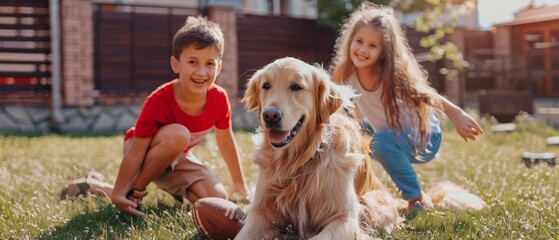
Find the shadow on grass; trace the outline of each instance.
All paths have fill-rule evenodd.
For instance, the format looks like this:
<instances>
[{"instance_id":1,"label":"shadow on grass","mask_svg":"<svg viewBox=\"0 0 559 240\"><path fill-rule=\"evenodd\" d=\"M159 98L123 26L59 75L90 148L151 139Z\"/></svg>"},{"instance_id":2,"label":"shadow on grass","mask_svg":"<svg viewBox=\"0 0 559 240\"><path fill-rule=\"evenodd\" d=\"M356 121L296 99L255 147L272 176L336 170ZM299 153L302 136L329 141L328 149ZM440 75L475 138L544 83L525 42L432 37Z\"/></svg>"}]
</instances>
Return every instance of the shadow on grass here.
<instances>
[{"instance_id":1,"label":"shadow on grass","mask_svg":"<svg viewBox=\"0 0 559 240\"><path fill-rule=\"evenodd\" d=\"M62 226L58 226L51 230L37 237L37 239L45 240L49 239L124 239L135 238L131 235L137 236L143 233L152 231L154 222L159 222L154 225L163 224L169 221L169 218L180 218L180 212L189 210L181 210L181 208L176 206L171 206L164 203L159 203L155 206L151 206L144 209L145 213L157 217L148 219L139 217L130 217L127 222L120 219L118 214L119 210L115 207L111 205L102 206L94 210L84 212L74 216ZM195 236L188 239L193 240L203 239ZM181 228L189 227L184 224ZM183 221L175 221L180 223Z\"/></svg>"},{"instance_id":2,"label":"shadow on grass","mask_svg":"<svg viewBox=\"0 0 559 240\"><path fill-rule=\"evenodd\" d=\"M462 236L462 238L471 239L469 238L478 239L487 239L480 236L479 226L476 222L476 216L479 216L479 212L475 213L463 212L465 213L439 212L423 212L415 218L409 221L407 226L404 227L405 231L405 237L414 236L418 239L432 239L436 236L440 239L454 239L458 236ZM397 233L396 235L396 240L400 237ZM381 236L383 239L387 236Z\"/></svg>"}]
</instances>

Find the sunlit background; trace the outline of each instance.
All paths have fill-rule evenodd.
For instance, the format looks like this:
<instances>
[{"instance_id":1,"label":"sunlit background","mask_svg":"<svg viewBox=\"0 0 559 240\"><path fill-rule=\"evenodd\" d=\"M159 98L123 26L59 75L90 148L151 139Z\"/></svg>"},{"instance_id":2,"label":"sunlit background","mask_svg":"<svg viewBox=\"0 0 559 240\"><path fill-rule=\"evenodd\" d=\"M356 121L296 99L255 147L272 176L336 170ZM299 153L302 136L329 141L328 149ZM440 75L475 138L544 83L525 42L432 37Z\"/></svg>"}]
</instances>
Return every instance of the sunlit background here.
<instances>
[{"instance_id":1,"label":"sunlit background","mask_svg":"<svg viewBox=\"0 0 559 240\"><path fill-rule=\"evenodd\" d=\"M559 0L478 0L479 23L481 28L485 29L489 29L492 25L512 21L514 18L514 14L523 8L524 8L532 2L536 5L539 6L546 4L547 5L555 5L559 4Z\"/></svg>"},{"instance_id":2,"label":"sunlit background","mask_svg":"<svg viewBox=\"0 0 559 240\"><path fill-rule=\"evenodd\" d=\"M227 90L234 112L233 126L237 129L254 129L254 116L247 112L239 101L244 94L246 82L255 71L275 59L287 56L296 57L308 62L329 65L338 28L351 9L357 7L362 0L72 0L20 0L16 1L0 1L0 130L20 132L79 131L124 131L134 123L144 99L154 88L176 77L168 65L170 42L173 32L182 24L187 16L201 14L220 24L225 31L224 66L216 82ZM396 16L406 28L406 35L416 58L428 72L431 85L450 100L465 108L479 109L480 113L498 117L500 122L509 122L520 111L534 114L535 118L544 119L554 126L559 126L559 117L548 117L548 108L559 107L559 29L559 0L370 0L376 3L394 6ZM506 96L525 97L520 103L497 107L495 99L485 101L481 95L494 97L504 92ZM496 116L507 111L507 118Z\"/></svg>"}]
</instances>

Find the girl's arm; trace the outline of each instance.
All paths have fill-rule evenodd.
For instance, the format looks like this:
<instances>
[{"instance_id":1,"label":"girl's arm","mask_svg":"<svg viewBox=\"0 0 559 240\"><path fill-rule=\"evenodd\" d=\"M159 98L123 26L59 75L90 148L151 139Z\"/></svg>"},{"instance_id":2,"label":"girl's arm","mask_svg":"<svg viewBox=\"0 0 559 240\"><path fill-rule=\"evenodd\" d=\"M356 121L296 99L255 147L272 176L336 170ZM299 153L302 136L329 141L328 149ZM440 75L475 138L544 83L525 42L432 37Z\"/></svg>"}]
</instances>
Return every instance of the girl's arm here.
<instances>
[{"instance_id":1,"label":"girl's arm","mask_svg":"<svg viewBox=\"0 0 559 240\"><path fill-rule=\"evenodd\" d=\"M217 144L221 154L226 163L232 177L233 183L230 189L229 194L229 198L233 197L234 192L238 192L242 194L246 199L247 195L247 189L241 163L237 145L235 140L233 136L232 128L230 127L226 129L219 129L215 128L215 135Z\"/></svg>"},{"instance_id":2,"label":"girl's arm","mask_svg":"<svg viewBox=\"0 0 559 240\"><path fill-rule=\"evenodd\" d=\"M443 110L448 117L454 122L457 133L458 133L467 143L468 139L474 140L478 135L483 133L483 130L479 124L468 114L453 103L444 97L438 94L439 93L434 93L441 101L443 108Z\"/></svg>"},{"instance_id":3,"label":"girl's arm","mask_svg":"<svg viewBox=\"0 0 559 240\"><path fill-rule=\"evenodd\" d=\"M113 191L110 197L112 202L120 209L128 213L143 216L146 215L135 210L137 204L126 198L126 195L131 188L135 177L139 172L140 170L150 143L152 138L134 138L126 152L121 163Z\"/></svg>"}]
</instances>

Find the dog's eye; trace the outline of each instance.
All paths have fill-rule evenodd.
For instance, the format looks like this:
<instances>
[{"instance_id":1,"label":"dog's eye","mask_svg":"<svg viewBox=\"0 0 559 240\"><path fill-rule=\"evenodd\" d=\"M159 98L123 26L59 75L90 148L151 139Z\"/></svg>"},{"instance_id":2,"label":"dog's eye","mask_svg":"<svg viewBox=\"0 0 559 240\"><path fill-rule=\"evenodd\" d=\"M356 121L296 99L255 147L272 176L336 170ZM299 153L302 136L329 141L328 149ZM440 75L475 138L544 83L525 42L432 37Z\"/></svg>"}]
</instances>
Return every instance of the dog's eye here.
<instances>
[{"instance_id":1,"label":"dog's eye","mask_svg":"<svg viewBox=\"0 0 559 240\"><path fill-rule=\"evenodd\" d=\"M298 91L302 90L302 86L301 88L300 86L296 84L293 84L290 86L290 90L293 91Z\"/></svg>"},{"instance_id":2,"label":"dog's eye","mask_svg":"<svg viewBox=\"0 0 559 240\"><path fill-rule=\"evenodd\" d=\"M262 85L262 89L267 90L271 88L269 87L271 87L269 83L265 83Z\"/></svg>"}]
</instances>

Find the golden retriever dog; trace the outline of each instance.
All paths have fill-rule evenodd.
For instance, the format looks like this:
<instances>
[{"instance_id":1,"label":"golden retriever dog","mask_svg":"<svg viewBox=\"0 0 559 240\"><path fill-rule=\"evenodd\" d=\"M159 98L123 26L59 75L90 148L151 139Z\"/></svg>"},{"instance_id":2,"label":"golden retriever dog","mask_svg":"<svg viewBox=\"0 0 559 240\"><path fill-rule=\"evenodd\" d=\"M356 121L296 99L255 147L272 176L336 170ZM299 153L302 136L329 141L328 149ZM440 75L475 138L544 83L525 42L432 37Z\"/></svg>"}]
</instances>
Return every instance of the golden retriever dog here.
<instances>
[{"instance_id":1,"label":"golden retriever dog","mask_svg":"<svg viewBox=\"0 0 559 240\"><path fill-rule=\"evenodd\" d=\"M402 202L392 197L372 172L369 145L371 139L362 133L359 123L344 112L344 108L351 108L353 104L352 99L357 97L351 88L333 83L327 72L320 67L316 67L294 58L283 58L273 62L256 72L249 81L243 101L249 111L257 110L260 128L258 134L260 138L253 160L260 167L253 202L247 207L247 215L242 228L235 239L243 240L275 237L275 229L290 226L300 237L306 239L359 239L365 236L368 229L381 228L389 230L400 225L401 221L397 210L402 206Z\"/></svg>"}]
</instances>

